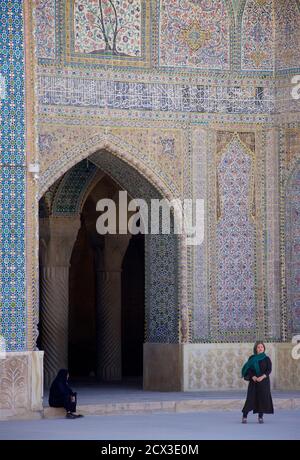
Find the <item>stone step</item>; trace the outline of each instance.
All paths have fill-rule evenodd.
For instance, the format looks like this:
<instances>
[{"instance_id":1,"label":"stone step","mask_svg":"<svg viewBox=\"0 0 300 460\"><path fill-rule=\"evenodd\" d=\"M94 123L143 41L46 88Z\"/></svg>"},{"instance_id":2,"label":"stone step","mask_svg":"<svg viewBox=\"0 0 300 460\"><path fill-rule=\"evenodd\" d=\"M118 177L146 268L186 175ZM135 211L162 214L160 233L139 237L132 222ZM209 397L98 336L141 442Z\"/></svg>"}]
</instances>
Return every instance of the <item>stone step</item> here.
<instances>
[{"instance_id":1,"label":"stone step","mask_svg":"<svg viewBox=\"0 0 300 460\"><path fill-rule=\"evenodd\" d=\"M77 412L83 415L116 415L153 413L164 412L179 412L218 411L241 410L246 399L196 399L193 400L159 401L129 402L103 403L97 404L78 405ZM275 410L282 409L300 409L300 397L298 398L273 398L273 401ZM65 416L65 410L61 408L44 407L43 414L43 418L60 418Z\"/></svg>"}]
</instances>

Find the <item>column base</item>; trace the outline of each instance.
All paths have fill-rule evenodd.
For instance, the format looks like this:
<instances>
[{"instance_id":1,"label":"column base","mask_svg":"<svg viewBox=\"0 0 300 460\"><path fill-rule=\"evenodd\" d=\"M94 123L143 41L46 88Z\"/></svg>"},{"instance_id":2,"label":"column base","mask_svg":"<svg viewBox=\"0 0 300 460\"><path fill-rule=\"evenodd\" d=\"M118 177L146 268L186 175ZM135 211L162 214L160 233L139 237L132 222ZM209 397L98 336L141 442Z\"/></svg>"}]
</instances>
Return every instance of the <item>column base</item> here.
<instances>
[{"instance_id":1,"label":"column base","mask_svg":"<svg viewBox=\"0 0 300 460\"><path fill-rule=\"evenodd\" d=\"M0 420L5 420L13 418L41 418L43 407L43 351L29 351L25 352L7 352L5 358L0 360Z\"/></svg>"},{"instance_id":2,"label":"column base","mask_svg":"<svg viewBox=\"0 0 300 460\"><path fill-rule=\"evenodd\" d=\"M143 389L150 391L182 391L182 344L169 344L145 343L143 350L144 354L143 377Z\"/></svg>"},{"instance_id":3,"label":"column base","mask_svg":"<svg viewBox=\"0 0 300 460\"><path fill-rule=\"evenodd\" d=\"M99 381L108 382L118 382L122 381L122 373L120 368L116 368L112 366L108 366L97 371L97 378Z\"/></svg>"}]
</instances>

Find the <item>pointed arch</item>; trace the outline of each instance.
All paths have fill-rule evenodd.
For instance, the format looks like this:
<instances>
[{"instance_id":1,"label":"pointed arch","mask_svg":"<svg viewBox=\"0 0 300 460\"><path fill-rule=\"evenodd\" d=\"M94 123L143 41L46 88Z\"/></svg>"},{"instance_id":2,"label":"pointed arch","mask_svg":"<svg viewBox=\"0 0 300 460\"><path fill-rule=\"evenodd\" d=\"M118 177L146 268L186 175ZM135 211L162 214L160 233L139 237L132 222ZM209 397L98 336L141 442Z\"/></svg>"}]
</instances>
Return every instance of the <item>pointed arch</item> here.
<instances>
[{"instance_id":1,"label":"pointed arch","mask_svg":"<svg viewBox=\"0 0 300 460\"><path fill-rule=\"evenodd\" d=\"M52 211L53 215L66 215L75 214L80 212L80 204L82 200L82 196L89 184L97 174L97 167L93 164L89 164L89 162L82 161L74 166L65 174L55 195L52 206Z\"/></svg>"},{"instance_id":2,"label":"pointed arch","mask_svg":"<svg viewBox=\"0 0 300 460\"><path fill-rule=\"evenodd\" d=\"M187 288L185 283L187 266L186 260L187 252L185 235L152 235L148 234L146 240L146 246L145 250L148 263L146 274L148 281L148 286L146 302L147 306L148 329L147 342L175 343L188 340L189 327L188 326ZM69 170L79 168L82 160L87 159L113 179L132 196L150 198L166 198L170 200L181 198L176 190L169 187L145 162L140 159L141 155L136 148L113 135L100 133L92 137L87 141L77 145L66 152L60 159L53 162L43 173L40 178L39 197L42 197L45 192L55 181ZM181 209L174 207L174 219L182 219ZM76 209L82 201L82 192L79 187ZM160 251L166 251L164 257L159 257ZM59 187L64 188L64 180ZM86 178L83 174L83 183ZM66 177L71 177L69 172ZM169 319L165 321L167 315Z\"/></svg>"},{"instance_id":3,"label":"pointed arch","mask_svg":"<svg viewBox=\"0 0 300 460\"><path fill-rule=\"evenodd\" d=\"M77 145L64 153L63 157L56 160L41 174L39 182L39 198L41 198L46 191L57 179L82 160L88 158L97 152L107 152L128 164L142 176L167 199L180 198L178 191L173 187L163 181L154 170L149 167L145 162L140 159L142 155L136 147L111 134L106 134L100 133L90 138L86 141Z\"/></svg>"}]
</instances>

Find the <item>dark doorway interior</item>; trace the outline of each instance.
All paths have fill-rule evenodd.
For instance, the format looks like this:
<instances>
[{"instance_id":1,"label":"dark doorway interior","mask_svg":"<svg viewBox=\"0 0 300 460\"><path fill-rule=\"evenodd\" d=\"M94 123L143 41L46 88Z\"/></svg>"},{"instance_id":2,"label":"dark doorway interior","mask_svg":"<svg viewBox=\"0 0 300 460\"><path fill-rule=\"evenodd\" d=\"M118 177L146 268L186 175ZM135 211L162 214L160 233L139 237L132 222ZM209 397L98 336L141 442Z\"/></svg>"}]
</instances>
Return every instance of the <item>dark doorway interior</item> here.
<instances>
[{"instance_id":1,"label":"dark doorway interior","mask_svg":"<svg viewBox=\"0 0 300 460\"><path fill-rule=\"evenodd\" d=\"M94 264L94 252L89 243L84 214L83 214L81 227L72 253L69 280L69 369L71 377L78 377L82 378L95 377L96 373L96 292ZM130 240L122 265L122 378L141 377L143 373L144 312L144 275L144 235L133 235Z\"/></svg>"},{"instance_id":2,"label":"dark doorway interior","mask_svg":"<svg viewBox=\"0 0 300 460\"><path fill-rule=\"evenodd\" d=\"M69 273L69 347L68 351L69 361L69 369L71 377L90 377L95 376L96 364L96 292L94 266L94 254L89 242L84 218L82 217L81 226L73 249Z\"/></svg>"},{"instance_id":3,"label":"dark doorway interior","mask_svg":"<svg viewBox=\"0 0 300 460\"><path fill-rule=\"evenodd\" d=\"M131 237L123 262L122 271L122 369L123 377L139 376L143 376L143 356L144 326L145 298L144 293L145 289L144 282L145 272L144 249L144 235L139 234Z\"/></svg>"}]
</instances>

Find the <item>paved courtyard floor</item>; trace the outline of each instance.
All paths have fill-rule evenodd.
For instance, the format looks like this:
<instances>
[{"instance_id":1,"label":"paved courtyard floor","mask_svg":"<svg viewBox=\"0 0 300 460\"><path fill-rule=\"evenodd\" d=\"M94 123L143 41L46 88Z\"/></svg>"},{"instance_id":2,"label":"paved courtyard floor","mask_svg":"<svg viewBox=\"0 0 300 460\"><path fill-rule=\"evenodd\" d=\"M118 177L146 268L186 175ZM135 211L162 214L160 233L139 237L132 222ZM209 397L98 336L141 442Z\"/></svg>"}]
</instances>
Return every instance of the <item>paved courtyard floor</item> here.
<instances>
[{"instance_id":1,"label":"paved courtyard floor","mask_svg":"<svg viewBox=\"0 0 300 460\"><path fill-rule=\"evenodd\" d=\"M258 425L256 416L249 414L248 425L241 425L241 411L218 411L183 413L168 413L135 415L87 416L81 419L69 420L64 418L16 421L0 421L0 440L70 440L74 439L81 440L300 440L300 410L282 410L276 411L274 415L265 415L265 424Z\"/></svg>"}]
</instances>

